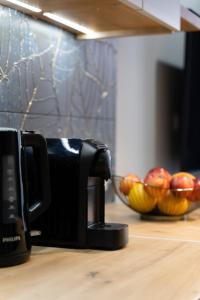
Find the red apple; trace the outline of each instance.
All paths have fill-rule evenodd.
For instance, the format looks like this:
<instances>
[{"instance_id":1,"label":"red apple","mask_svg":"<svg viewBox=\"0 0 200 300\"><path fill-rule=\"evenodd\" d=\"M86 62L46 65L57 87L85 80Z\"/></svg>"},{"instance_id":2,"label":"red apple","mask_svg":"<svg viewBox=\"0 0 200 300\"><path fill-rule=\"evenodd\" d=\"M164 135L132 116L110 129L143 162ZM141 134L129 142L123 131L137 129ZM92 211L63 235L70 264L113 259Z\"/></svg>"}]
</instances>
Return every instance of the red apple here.
<instances>
[{"instance_id":1,"label":"red apple","mask_svg":"<svg viewBox=\"0 0 200 300\"><path fill-rule=\"evenodd\" d=\"M195 178L192 174L184 172L179 172L173 175L170 183L170 187L174 195L178 197L185 198L189 197L191 194L194 188L195 183L194 182Z\"/></svg>"},{"instance_id":2,"label":"red apple","mask_svg":"<svg viewBox=\"0 0 200 300\"><path fill-rule=\"evenodd\" d=\"M122 178L121 182L120 180L120 184L119 188L122 193L126 195L128 195L131 189L134 185L136 182L140 182L141 181L139 177L135 174L131 173Z\"/></svg>"},{"instance_id":3,"label":"red apple","mask_svg":"<svg viewBox=\"0 0 200 300\"><path fill-rule=\"evenodd\" d=\"M161 198L165 196L169 189L170 185L171 176L169 172L165 169L160 167L156 167L156 168L151 169L147 174L145 178L144 177L145 190L150 196L158 198Z\"/></svg>"},{"instance_id":4,"label":"red apple","mask_svg":"<svg viewBox=\"0 0 200 300\"><path fill-rule=\"evenodd\" d=\"M190 195L188 197L189 200L193 202L200 201L200 180L199 178L195 178L194 181L194 188Z\"/></svg>"}]
</instances>

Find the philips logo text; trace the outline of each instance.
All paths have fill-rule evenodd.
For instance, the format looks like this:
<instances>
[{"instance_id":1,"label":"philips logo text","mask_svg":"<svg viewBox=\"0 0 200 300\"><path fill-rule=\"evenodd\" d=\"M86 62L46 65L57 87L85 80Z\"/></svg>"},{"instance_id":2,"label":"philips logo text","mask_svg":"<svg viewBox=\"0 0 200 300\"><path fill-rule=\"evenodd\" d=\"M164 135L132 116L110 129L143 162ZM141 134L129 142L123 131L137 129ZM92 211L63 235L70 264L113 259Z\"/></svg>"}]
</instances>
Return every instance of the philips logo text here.
<instances>
[{"instance_id":1,"label":"philips logo text","mask_svg":"<svg viewBox=\"0 0 200 300\"><path fill-rule=\"evenodd\" d=\"M3 237L2 240L3 243L7 243L11 242L20 241L21 240L20 236L15 236L13 237Z\"/></svg>"}]
</instances>

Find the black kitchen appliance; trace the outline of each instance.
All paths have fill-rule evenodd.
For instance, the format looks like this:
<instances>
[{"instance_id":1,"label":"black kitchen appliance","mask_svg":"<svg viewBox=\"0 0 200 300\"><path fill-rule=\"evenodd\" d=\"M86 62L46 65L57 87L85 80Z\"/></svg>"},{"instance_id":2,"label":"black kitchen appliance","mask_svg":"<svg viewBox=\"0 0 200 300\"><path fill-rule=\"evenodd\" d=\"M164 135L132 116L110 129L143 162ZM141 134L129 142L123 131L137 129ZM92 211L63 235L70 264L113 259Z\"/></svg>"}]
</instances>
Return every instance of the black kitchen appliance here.
<instances>
[{"instance_id":1,"label":"black kitchen appliance","mask_svg":"<svg viewBox=\"0 0 200 300\"><path fill-rule=\"evenodd\" d=\"M30 225L35 234L32 238L32 243L36 245L77 248L94 248L112 250L118 249L126 245L128 238L128 229L127 225L121 224L107 224L104 219L105 199L105 183L110 177L110 162L111 164L110 152L104 144L93 140L71 139L62 138L64 139L47 139L52 201L47 211L45 212ZM34 198L34 193L37 193L37 183L33 179L33 174L34 166L32 156L28 154L31 174L29 174L30 180L30 184L31 198Z\"/></svg>"},{"instance_id":2,"label":"black kitchen appliance","mask_svg":"<svg viewBox=\"0 0 200 300\"><path fill-rule=\"evenodd\" d=\"M29 258L31 246L29 226L29 222L32 221L47 208L50 200L49 189L49 176L47 150L46 141L41 135L30 132L24 132L13 129L0 128L0 179L1 177L0 189L0 266L9 266L19 264L24 262ZM34 160L38 167L38 171L37 175L39 180L38 191L39 195L36 199L32 199L32 203L29 207L27 188L27 177L25 155L25 148L30 146L33 150Z\"/></svg>"},{"instance_id":3,"label":"black kitchen appliance","mask_svg":"<svg viewBox=\"0 0 200 300\"><path fill-rule=\"evenodd\" d=\"M200 167L200 142L199 138L200 124L199 120L200 104L200 41L200 32L190 32L186 34L185 45L185 63L183 85L183 98L181 102L181 141L180 146L181 152L180 154L181 170L199 173Z\"/></svg>"}]
</instances>

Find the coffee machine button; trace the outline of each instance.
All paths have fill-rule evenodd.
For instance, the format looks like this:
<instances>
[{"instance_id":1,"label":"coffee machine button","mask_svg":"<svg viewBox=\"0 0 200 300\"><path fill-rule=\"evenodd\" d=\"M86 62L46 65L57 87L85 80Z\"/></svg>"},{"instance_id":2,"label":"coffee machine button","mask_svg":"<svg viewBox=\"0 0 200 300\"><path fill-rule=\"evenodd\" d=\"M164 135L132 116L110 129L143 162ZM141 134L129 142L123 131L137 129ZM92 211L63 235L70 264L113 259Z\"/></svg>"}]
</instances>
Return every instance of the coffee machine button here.
<instances>
[{"instance_id":1,"label":"coffee machine button","mask_svg":"<svg viewBox=\"0 0 200 300\"><path fill-rule=\"evenodd\" d=\"M17 208L13 205L11 205L7 208L10 210L15 210Z\"/></svg>"},{"instance_id":2,"label":"coffee machine button","mask_svg":"<svg viewBox=\"0 0 200 300\"><path fill-rule=\"evenodd\" d=\"M14 170L10 168L9 170L8 168L6 172L8 176L13 176L14 174Z\"/></svg>"},{"instance_id":3,"label":"coffee machine button","mask_svg":"<svg viewBox=\"0 0 200 300\"><path fill-rule=\"evenodd\" d=\"M13 196L9 196L8 201L11 203L15 202L15 198Z\"/></svg>"},{"instance_id":4,"label":"coffee machine button","mask_svg":"<svg viewBox=\"0 0 200 300\"><path fill-rule=\"evenodd\" d=\"M8 218L12 220L15 219L15 215L14 214L10 214Z\"/></svg>"},{"instance_id":5,"label":"coffee machine button","mask_svg":"<svg viewBox=\"0 0 200 300\"><path fill-rule=\"evenodd\" d=\"M9 183L14 182L14 178L10 176L7 178L7 180Z\"/></svg>"},{"instance_id":6,"label":"coffee machine button","mask_svg":"<svg viewBox=\"0 0 200 300\"><path fill-rule=\"evenodd\" d=\"M8 186L8 192L13 192L14 191L14 187L12 186Z\"/></svg>"}]
</instances>

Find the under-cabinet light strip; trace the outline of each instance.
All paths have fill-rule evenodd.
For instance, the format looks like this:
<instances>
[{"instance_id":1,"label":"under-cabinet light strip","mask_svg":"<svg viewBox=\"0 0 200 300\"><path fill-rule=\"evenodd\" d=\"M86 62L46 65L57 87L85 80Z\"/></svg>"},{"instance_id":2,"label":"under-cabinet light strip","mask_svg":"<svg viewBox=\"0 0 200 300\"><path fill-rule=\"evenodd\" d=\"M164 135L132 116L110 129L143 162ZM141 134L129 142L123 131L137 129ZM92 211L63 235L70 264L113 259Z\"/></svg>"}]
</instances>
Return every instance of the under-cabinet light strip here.
<instances>
[{"instance_id":1,"label":"under-cabinet light strip","mask_svg":"<svg viewBox=\"0 0 200 300\"><path fill-rule=\"evenodd\" d=\"M66 18L61 17L55 14L47 12L44 12L43 15L44 16L59 23L64 25L68 27L76 30L87 35L91 35L94 34L94 31L88 28L77 23ZM4 2L12 3L13 5L25 8L25 9L38 13L42 13L42 9L39 8L26 3L18 0L4 0Z\"/></svg>"},{"instance_id":2,"label":"under-cabinet light strip","mask_svg":"<svg viewBox=\"0 0 200 300\"><path fill-rule=\"evenodd\" d=\"M41 13L42 11L41 9L34 6L28 4L21 1L15 0L3 0L9 3L11 3L17 6L22 7L26 9L37 13Z\"/></svg>"},{"instance_id":3,"label":"under-cabinet light strip","mask_svg":"<svg viewBox=\"0 0 200 300\"><path fill-rule=\"evenodd\" d=\"M44 15L44 16L55 21L68 27L74 29L78 31L89 35L89 34L93 34L95 32L90 29L86 27L72 21L62 17L58 16L58 15L46 12L42 14Z\"/></svg>"}]
</instances>

